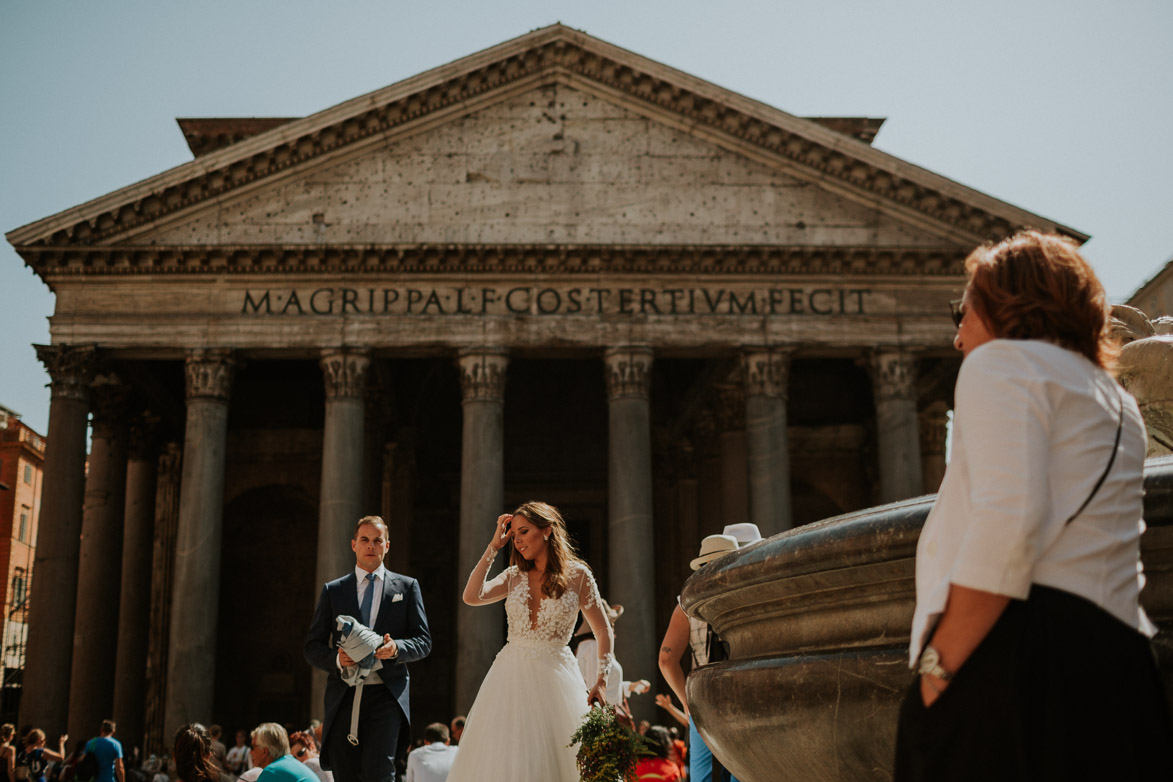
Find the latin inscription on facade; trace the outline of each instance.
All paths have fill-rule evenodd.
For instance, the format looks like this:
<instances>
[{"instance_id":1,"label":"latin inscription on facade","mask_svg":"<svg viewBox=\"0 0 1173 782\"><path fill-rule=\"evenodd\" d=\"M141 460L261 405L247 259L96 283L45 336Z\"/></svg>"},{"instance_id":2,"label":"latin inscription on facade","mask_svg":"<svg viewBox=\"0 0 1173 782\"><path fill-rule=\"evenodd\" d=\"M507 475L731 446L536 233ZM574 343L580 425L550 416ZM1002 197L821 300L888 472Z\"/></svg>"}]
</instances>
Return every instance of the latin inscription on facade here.
<instances>
[{"instance_id":1,"label":"latin inscription on facade","mask_svg":"<svg viewBox=\"0 0 1173 782\"><path fill-rule=\"evenodd\" d=\"M833 316L866 314L870 289L821 287L730 288L554 287L526 286L504 287L364 287L324 286L311 288L269 288L244 291L240 312L245 315L294 315L317 316L362 315L452 315L475 316L516 315L607 315L656 316L741 315L752 316L789 315Z\"/></svg>"}]
</instances>

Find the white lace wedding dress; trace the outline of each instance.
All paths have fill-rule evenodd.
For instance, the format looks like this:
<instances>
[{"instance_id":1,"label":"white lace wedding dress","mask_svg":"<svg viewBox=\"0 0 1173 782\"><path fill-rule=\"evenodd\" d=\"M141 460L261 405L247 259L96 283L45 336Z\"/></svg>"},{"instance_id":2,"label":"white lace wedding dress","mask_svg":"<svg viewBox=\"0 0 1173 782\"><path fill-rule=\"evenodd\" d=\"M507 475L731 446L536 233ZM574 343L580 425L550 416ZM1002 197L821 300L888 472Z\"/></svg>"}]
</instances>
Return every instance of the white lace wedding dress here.
<instances>
[{"instance_id":1,"label":"white lace wedding dress","mask_svg":"<svg viewBox=\"0 0 1173 782\"><path fill-rule=\"evenodd\" d=\"M509 637L484 679L467 720L447 782L579 782L575 761L576 749L567 746L588 710L587 697L588 689L575 658L567 646L581 610L595 629L607 627L597 586L588 567L575 562L568 567L569 586L559 599L539 594L531 599L528 576L513 566L483 584L479 602L483 604L505 599ZM600 670L609 670L612 657L609 635L600 638Z\"/></svg>"}]
</instances>

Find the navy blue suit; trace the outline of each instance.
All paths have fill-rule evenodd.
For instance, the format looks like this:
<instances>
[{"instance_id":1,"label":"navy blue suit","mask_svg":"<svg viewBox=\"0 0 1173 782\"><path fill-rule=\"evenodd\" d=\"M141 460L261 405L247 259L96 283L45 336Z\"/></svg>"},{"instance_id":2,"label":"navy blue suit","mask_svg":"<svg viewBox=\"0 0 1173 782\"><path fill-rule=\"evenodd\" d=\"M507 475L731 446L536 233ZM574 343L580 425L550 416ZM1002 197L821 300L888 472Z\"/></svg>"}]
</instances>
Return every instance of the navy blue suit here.
<instances>
[{"instance_id":1,"label":"navy blue suit","mask_svg":"<svg viewBox=\"0 0 1173 782\"><path fill-rule=\"evenodd\" d=\"M389 634L398 646L397 658L383 661L383 666L378 672L384 683L364 687L361 705L358 747L351 747L346 739L355 689L342 682L337 669L337 632L335 620L340 614L361 618L354 571L324 585L305 644L305 657L311 665L327 672L321 765L333 771L337 782L385 782L394 779L394 758L401 735L410 736L409 675L406 664L424 658L431 651L431 640L419 585L416 580L387 570L381 604L372 630L381 635Z\"/></svg>"}]
</instances>

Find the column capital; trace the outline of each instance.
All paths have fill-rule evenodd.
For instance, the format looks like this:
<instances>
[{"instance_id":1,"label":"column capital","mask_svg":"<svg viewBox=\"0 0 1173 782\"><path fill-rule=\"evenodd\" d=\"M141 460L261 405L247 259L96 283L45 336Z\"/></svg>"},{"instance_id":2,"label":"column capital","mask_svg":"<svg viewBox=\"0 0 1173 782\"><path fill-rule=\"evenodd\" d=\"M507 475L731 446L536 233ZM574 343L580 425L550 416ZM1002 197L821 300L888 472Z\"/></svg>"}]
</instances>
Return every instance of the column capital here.
<instances>
[{"instance_id":1,"label":"column capital","mask_svg":"<svg viewBox=\"0 0 1173 782\"><path fill-rule=\"evenodd\" d=\"M95 372L97 349L95 345L34 345L38 358L45 366L51 377L51 396L56 397L63 397L85 402L89 400L89 385Z\"/></svg>"},{"instance_id":2,"label":"column capital","mask_svg":"<svg viewBox=\"0 0 1173 782\"><path fill-rule=\"evenodd\" d=\"M730 382L715 385L714 407L715 411L717 428L720 433L746 429L746 393L742 384Z\"/></svg>"},{"instance_id":3,"label":"column capital","mask_svg":"<svg viewBox=\"0 0 1173 782\"><path fill-rule=\"evenodd\" d=\"M355 351L344 349L327 349L322 351L319 363L323 373L327 400L343 398L361 399L364 394L367 374L370 364L369 355L364 351Z\"/></svg>"},{"instance_id":4,"label":"column capital","mask_svg":"<svg viewBox=\"0 0 1173 782\"><path fill-rule=\"evenodd\" d=\"M118 429L124 426L127 415L130 390L115 374L106 374L96 377L91 385L92 393L92 429L94 438L110 439L116 434Z\"/></svg>"},{"instance_id":5,"label":"column capital","mask_svg":"<svg viewBox=\"0 0 1173 782\"><path fill-rule=\"evenodd\" d=\"M877 350L871 354L871 366L876 400L891 400L895 399L914 400L916 396L917 357L909 352L898 350Z\"/></svg>"},{"instance_id":6,"label":"column capital","mask_svg":"<svg viewBox=\"0 0 1173 782\"><path fill-rule=\"evenodd\" d=\"M741 351L740 360L746 395L771 397L786 400L788 396L789 371L791 358L794 351L790 348L746 348Z\"/></svg>"},{"instance_id":7,"label":"column capital","mask_svg":"<svg viewBox=\"0 0 1173 782\"><path fill-rule=\"evenodd\" d=\"M650 397L651 375L651 368L654 356L653 350L646 346L621 346L607 349L604 355L607 391L610 400L632 397L646 399Z\"/></svg>"},{"instance_id":8,"label":"column capital","mask_svg":"<svg viewBox=\"0 0 1173 782\"><path fill-rule=\"evenodd\" d=\"M508 353L506 349L491 347L461 349L456 360L460 376L463 402L478 401L503 402L507 375Z\"/></svg>"},{"instance_id":9,"label":"column capital","mask_svg":"<svg viewBox=\"0 0 1173 782\"><path fill-rule=\"evenodd\" d=\"M186 397L187 401L203 398L224 401L229 399L233 377L237 364L231 350L203 349L189 350L185 363L186 385Z\"/></svg>"}]
</instances>

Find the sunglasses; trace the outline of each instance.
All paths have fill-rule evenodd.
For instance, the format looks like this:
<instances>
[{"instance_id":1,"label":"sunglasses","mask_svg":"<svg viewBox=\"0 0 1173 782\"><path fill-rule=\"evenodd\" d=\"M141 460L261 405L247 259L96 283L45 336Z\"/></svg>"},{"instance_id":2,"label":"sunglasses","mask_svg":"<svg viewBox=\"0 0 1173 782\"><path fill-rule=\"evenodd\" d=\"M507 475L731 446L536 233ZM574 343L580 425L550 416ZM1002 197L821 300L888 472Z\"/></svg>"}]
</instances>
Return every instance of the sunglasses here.
<instances>
[{"instance_id":1,"label":"sunglasses","mask_svg":"<svg viewBox=\"0 0 1173 782\"><path fill-rule=\"evenodd\" d=\"M959 329L965 313L963 309L963 299L956 299L949 302L951 314L955 327Z\"/></svg>"}]
</instances>

